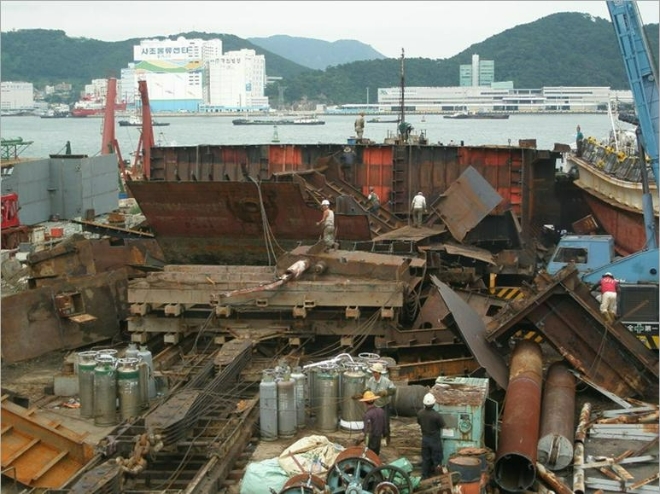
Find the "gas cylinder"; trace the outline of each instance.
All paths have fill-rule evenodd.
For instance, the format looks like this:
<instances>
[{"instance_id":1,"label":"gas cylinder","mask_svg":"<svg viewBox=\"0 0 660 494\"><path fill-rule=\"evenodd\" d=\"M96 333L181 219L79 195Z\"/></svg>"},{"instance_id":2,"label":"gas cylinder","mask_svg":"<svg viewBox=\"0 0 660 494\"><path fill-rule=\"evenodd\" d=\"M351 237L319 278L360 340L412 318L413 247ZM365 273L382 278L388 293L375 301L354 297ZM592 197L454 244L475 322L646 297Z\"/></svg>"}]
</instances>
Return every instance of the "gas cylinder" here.
<instances>
[{"instance_id":1,"label":"gas cylinder","mask_svg":"<svg viewBox=\"0 0 660 494\"><path fill-rule=\"evenodd\" d=\"M156 389L154 377L154 367L152 355L147 346L141 345L137 355L147 364L149 371L149 375L147 380L148 386L148 398L152 399L156 397Z\"/></svg>"},{"instance_id":2,"label":"gas cylinder","mask_svg":"<svg viewBox=\"0 0 660 494\"><path fill-rule=\"evenodd\" d=\"M366 376L359 365L350 366L342 373L341 386L341 418L339 423L341 428L348 430L361 430L363 427L363 422L364 406L357 400L353 399L354 396L363 392L365 388Z\"/></svg>"},{"instance_id":3,"label":"gas cylinder","mask_svg":"<svg viewBox=\"0 0 660 494\"><path fill-rule=\"evenodd\" d=\"M98 426L106 426L115 425L117 421L116 407L117 401L116 360L113 356L106 354L101 354L96 356L96 365L94 369L94 423Z\"/></svg>"},{"instance_id":4,"label":"gas cylinder","mask_svg":"<svg viewBox=\"0 0 660 494\"><path fill-rule=\"evenodd\" d=\"M139 351L136 344L134 343L130 343L125 351L124 356L126 358L140 358L139 355Z\"/></svg>"},{"instance_id":5,"label":"gas cylinder","mask_svg":"<svg viewBox=\"0 0 660 494\"><path fill-rule=\"evenodd\" d=\"M296 425L298 429L306 427L306 377L301 368L296 366L291 374L291 377L294 381L296 412Z\"/></svg>"},{"instance_id":6,"label":"gas cylinder","mask_svg":"<svg viewBox=\"0 0 660 494\"><path fill-rule=\"evenodd\" d=\"M286 438L295 436L297 419L295 391L295 382L287 371L277 381L277 403L278 433L279 437Z\"/></svg>"},{"instance_id":7,"label":"gas cylinder","mask_svg":"<svg viewBox=\"0 0 660 494\"><path fill-rule=\"evenodd\" d=\"M263 370L262 379L259 386L260 414L260 436L263 441L275 441L278 437L278 419L277 396L277 385L274 378L274 373L272 369Z\"/></svg>"},{"instance_id":8,"label":"gas cylinder","mask_svg":"<svg viewBox=\"0 0 660 494\"><path fill-rule=\"evenodd\" d=\"M94 370L96 366L95 359L97 355L97 351L85 351L77 353L78 363L77 367L78 371L79 393L80 403L80 416L86 418L92 418L94 415Z\"/></svg>"},{"instance_id":9,"label":"gas cylinder","mask_svg":"<svg viewBox=\"0 0 660 494\"><path fill-rule=\"evenodd\" d=\"M329 432L333 432L337 430L338 420L339 384L339 374L337 366L320 366L317 370L315 378L315 387L317 395L318 405L316 417L316 425L319 430Z\"/></svg>"},{"instance_id":10,"label":"gas cylinder","mask_svg":"<svg viewBox=\"0 0 660 494\"><path fill-rule=\"evenodd\" d=\"M117 389L119 400L120 418L124 420L139 416L141 409L141 399L139 391L139 372L138 365L141 359L137 358L125 358L118 359L117 376Z\"/></svg>"}]
</instances>

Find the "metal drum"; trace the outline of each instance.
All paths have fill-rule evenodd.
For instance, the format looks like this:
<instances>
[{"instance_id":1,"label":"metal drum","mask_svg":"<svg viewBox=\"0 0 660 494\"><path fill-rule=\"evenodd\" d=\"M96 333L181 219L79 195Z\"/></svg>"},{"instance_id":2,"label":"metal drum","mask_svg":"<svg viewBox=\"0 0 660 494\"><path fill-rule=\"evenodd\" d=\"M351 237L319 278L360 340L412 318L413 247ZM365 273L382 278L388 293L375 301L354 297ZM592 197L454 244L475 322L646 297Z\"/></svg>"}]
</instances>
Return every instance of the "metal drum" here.
<instances>
[{"instance_id":1,"label":"metal drum","mask_svg":"<svg viewBox=\"0 0 660 494\"><path fill-rule=\"evenodd\" d=\"M117 400L116 360L113 356L105 354L96 355L96 365L94 371L94 423L98 426L106 426L115 425L117 422L116 406Z\"/></svg>"},{"instance_id":2,"label":"metal drum","mask_svg":"<svg viewBox=\"0 0 660 494\"><path fill-rule=\"evenodd\" d=\"M343 372L341 382L342 395L341 416L339 424L342 429L349 430L363 430L363 417L365 408L361 402L352 397L363 392L365 388L366 376L359 366L354 366Z\"/></svg>"},{"instance_id":3,"label":"metal drum","mask_svg":"<svg viewBox=\"0 0 660 494\"><path fill-rule=\"evenodd\" d=\"M306 377L300 367L296 367L290 376L294 380L296 412L296 425L298 429L306 427Z\"/></svg>"},{"instance_id":4,"label":"metal drum","mask_svg":"<svg viewBox=\"0 0 660 494\"><path fill-rule=\"evenodd\" d=\"M297 415L296 409L295 382L287 372L282 378L277 381L277 405L278 433L279 437L286 438L293 437L296 431Z\"/></svg>"},{"instance_id":5,"label":"metal drum","mask_svg":"<svg viewBox=\"0 0 660 494\"><path fill-rule=\"evenodd\" d=\"M156 397L156 389L154 377L154 366L153 361L152 354L146 346L142 345L138 351L138 355L147 365L149 370L148 383L148 398L152 399Z\"/></svg>"},{"instance_id":6,"label":"metal drum","mask_svg":"<svg viewBox=\"0 0 660 494\"><path fill-rule=\"evenodd\" d=\"M139 387L139 370L138 365L141 359L137 358L125 358L123 359L118 359L117 378L117 389L119 400L120 418L124 420L139 416L142 408L142 404Z\"/></svg>"},{"instance_id":7,"label":"metal drum","mask_svg":"<svg viewBox=\"0 0 660 494\"><path fill-rule=\"evenodd\" d=\"M319 430L327 432L332 432L337 431L338 421L339 383L339 374L336 366L328 367L318 367L315 379L315 386L317 394L318 404L316 419L316 425Z\"/></svg>"},{"instance_id":8,"label":"metal drum","mask_svg":"<svg viewBox=\"0 0 660 494\"><path fill-rule=\"evenodd\" d=\"M84 418L92 418L94 415L94 370L96 366L95 359L98 353L95 351L78 352L78 377L79 387L80 409L80 416Z\"/></svg>"},{"instance_id":9,"label":"metal drum","mask_svg":"<svg viewBox=\"0 0 660 494\"><path fill-rule=\"evenodd\" d=\"M260 436L263 441L275 441L278 437L278 420L277 397L277 385L274 379L274 374L272 370L264 370L259 387L260 399Z\"/></svg>"}]
</instances>

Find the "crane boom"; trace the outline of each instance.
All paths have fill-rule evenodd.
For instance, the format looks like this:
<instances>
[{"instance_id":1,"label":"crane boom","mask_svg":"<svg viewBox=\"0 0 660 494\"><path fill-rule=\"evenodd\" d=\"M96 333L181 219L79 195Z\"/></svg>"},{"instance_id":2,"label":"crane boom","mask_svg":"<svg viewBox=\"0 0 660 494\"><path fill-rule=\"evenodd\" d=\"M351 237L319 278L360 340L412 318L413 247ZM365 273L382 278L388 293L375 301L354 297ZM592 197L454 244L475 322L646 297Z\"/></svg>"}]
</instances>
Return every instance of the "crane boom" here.
<instances>
[{"instance_id":1,"label":"crane boom","mask_svg":"<svg viewBox=\"0 0 660 494\"><path fill-rule=\"evenodd\" d=\"M640 137L643 148L650 161L650 165L656 184L659 184L658 158L659 110L660 100L656 66L653 62L649 46L636 2L629 0L609 0L607 4L632 92L636 113L639 121L638 142ZM658 249L652 199L650 194L647 179L643 185L643 209L648 249ZM640 154L640 159L644 160L644 155Z\"/></svg>"}]
</instances>

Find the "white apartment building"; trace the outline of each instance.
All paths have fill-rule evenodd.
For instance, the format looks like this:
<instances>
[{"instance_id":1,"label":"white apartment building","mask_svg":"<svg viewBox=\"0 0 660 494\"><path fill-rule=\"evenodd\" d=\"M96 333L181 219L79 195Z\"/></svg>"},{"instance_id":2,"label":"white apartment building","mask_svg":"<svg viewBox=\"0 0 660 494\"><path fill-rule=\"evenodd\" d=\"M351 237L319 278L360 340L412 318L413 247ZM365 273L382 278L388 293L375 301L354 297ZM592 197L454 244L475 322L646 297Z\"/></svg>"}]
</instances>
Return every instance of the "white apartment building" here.
<instances>
[{"instance_id":1,"label":"white apartment building","mask_svg":"<svg viewBox=\"0 0 660 494\"><path fill-rule=\"evenodd\" d=\"M404 100L407 111L435 112L478 111L552 112L559 111L586 112L604 111L615 92L622 102L628 100L627 94L631 91L613 91L608 87L544 87L540 89L517 89L504 87L494 84L490 87L463 86L451 87L405 87ZM399 111L401 100L401 87L378 88L378 111ZM632 94L628 97L632 101Z\"/></svg>"},{"instance_id":2,"label":"white apartment building","mask_svg":"<svg viewBox=\"0 0 660 494\"><path fill-rule=\"evenodd\" d=\"M266 69L265 56L256 54L255 50L245 49L228 52L216 59L209 60L204 64L205 78L203 89L204 104L200 107L200 111L207 112L261 110L268 110L268 98L263 95L266 84Z\"/></svg>"},{"instance_id":3,"label":"white apartment building","mask_svg":"<svg viewBox=\"0 0 660 494\"><path fill-rule=\"evenodd\" d=\"M121 71L122 99L128 102L129 106L139 105L138 81L146 79L151 111L196 111L203 100L203 69L205 61L217 59L222 56L222 43L221 39L205 40L180 37L175 40L142 40L139 45L134 46L133 52L134 62Z\"/></svg>"},{"instance_id":4,"label":"white apartment building","mask_svg":"<svg viewBox=\"0 0 660 494\"><path fill-rule=\"evenodd\" d=\"M13 113L11 112L31 111L35 108L34 99L34 89L32 83L24 82L17 82L3 81L0 85L0 109L4 112Z\"/></svg>"}]
</instances>

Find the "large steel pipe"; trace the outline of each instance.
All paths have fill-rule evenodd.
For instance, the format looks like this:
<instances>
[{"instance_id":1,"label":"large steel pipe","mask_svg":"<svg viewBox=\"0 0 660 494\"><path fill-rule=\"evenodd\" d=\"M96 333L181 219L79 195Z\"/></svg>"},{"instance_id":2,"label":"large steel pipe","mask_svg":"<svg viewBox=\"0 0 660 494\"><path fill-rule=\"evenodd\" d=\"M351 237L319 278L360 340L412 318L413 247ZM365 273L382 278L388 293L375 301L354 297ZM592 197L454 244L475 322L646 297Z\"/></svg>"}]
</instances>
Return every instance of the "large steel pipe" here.
<instances>
[{"instance_id":1,"label":"large steel pipe","mask_svg":"<svg viewBox=\"0 0 660 494\"><path fill-rule=\"evenodd\" d=\"M573 455L575 400L575 378L566 365L560 362L555 362L548 370L543 395L541 421L538 446L538 461L549 469L554 471L563 469L569 465L573 459Z\"/></svg>"},{"instance_id":2,"label":"large steel pipe","mask_svg":"<svg viewBox=\"0 0 660 494\"><path fill-rule=\"evenodd\" d=\"M495 480L502 489L511 492L522 492L531 488L536 478L536 463L541 405L542 375L542 356L540 346L533 341L521 340L516 345L513 352L510 365L509 384L506 392L505 403L502 419L500 438L495 464Z\"/></svg>"}]
</instances>

